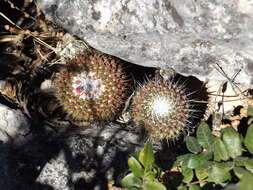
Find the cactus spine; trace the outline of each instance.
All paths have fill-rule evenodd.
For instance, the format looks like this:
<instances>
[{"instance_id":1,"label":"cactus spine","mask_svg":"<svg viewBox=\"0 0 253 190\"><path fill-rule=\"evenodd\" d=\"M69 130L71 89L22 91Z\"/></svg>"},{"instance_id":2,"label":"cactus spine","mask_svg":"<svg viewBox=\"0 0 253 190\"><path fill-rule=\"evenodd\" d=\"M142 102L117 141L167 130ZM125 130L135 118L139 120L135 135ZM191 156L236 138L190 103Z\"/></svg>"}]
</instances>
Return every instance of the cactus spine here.
<instances>
[{"instance_id":1,"label":"cactus spine","mask_svg":"<svg viewBox=\"0 0 253 190\"><path fill-rule=\"evenodd\" d=\"M119 114L121 110L128 93L128 86L127 77L121 65L117 60L110 56L87 52L76 56L68 62L63 68L61 68L55 80L55 85L57 88L56 96L66 112L75 120L84 120L88 121L103 120L110 120Z\"/></svg>"},{"instance_id":2,"label":"cactus spine","mask_svg":"<svg viewBox=\"0 0 253 190\"><path fill-rule=\"evenodd\" d=\"M179 134L185 130L187 126L190 113L190 105L186 94L183 88L172 82L159 80L154 80L150 81L142 87L138 89L133 99L132 108L132 114L134 122L138 125L143 125L148 132L150 136L156 139L171 139L176 138Z\"/></svg>"}]
</instances>

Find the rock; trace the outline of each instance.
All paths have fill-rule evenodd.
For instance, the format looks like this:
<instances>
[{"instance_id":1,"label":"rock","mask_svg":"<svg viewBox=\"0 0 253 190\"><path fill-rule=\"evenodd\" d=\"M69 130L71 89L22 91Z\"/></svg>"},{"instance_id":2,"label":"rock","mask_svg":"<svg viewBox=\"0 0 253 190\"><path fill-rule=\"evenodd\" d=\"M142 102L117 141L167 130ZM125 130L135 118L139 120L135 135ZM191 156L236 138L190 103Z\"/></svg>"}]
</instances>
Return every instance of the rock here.
<instances>
[{"instance_id":1,"label":"rock","mask_svg":"<svg viewBox=\"0 0 253 190\"><path fill-rule=\"evenodd\" d=\"M43 10L46 15L59 25L66 29L72 34L76 35L88 43L93 47L104 52L121 58L127 61L145 66L151 66L163 68L172 68L182 74L195 76L202 80L211 80L220 81L235 77L234 82L239 83L248 87L253 87L253 79L252 75L253 65L253 4L245 0L219 1L199 0L201 1L185 0L165 0L161 1L153 0L138 0L140 1L128 0L119 1L113 0L98 0L94 1L84 0L37 0L38 6Z\"/></svg>"},{"instance_id":2,"label":"rock","mask_svg":"<svg viewBox=\"0 0 253 190\"><path fill-rule=\"evenodd\" d=\"M13 189L14 185L16 185L15 172L16 172L13 164L10 163L10 156L12 157L15 155L11 155L11 150L13 146L20 146L25 143L29 140L29 135L26 135L29 133L30 129L30 124L28 120L25 116L21 111L17 109L13 109L2 104L0 104L0 183L1 189L5 190L9 190Z\"/></svg>"},{"instance_id":3,"label":"rock","mask_svg":"<svg viewBox=\"0 0 253 190\"><path fill-rule=\"evenodd\" d=\"M68 190L72 189L68 183L70 179L70 173L65 156L64 152L60 152L57 158L55 159L51 159L46 165L43 169L39 177L39 179L38 181L43 184L49 184L57 190Z\"/></svg>"},{"instance_id":4,"label":"rock","mask_svg":"<svg viewBox=\"0 0 253 190\"><path fill-rule=\"evenodd\" d=\"M0 91L2 92L4 90L4 86L5 87L7 82L4 80L0 80Z\"/></svg>"},{"instance_id":5,"label":"rock","mask_svg":"<svg viewBox=\"0 0 253 190\"><path fill-rule=\"evenodd\" d=\"M83 189L93 189L100 190L107 189L107 180L111 179L118 180L119 176L124 174L127 170L127 161L129 154L142 147L142 141L138 134L128 131L120 126L114 125L115 126L106 125L108 126L98 127L94 127L84 130L78 130L78 132L74 132L58 139L57 142L62 148L57 157L51 159L44 167L41 172L36 181L41 184L50 186L56 190L65 190L76 189L80 187Z\"/></svg>"},{"instance_id":6,"label":"rock","mask_svg":"<svg viewBox=\"0 0 253 190\"><path fill-rule=\"evenodd\" d=\"M28 120L25 116L21 111L21 110L16 109L12 109L2 104L0 104L0 142L3 143L17 144L22 145L26 140L30 139L25 136L29 133L30 129L30 124Z\"/></svg>"}]
</instances>

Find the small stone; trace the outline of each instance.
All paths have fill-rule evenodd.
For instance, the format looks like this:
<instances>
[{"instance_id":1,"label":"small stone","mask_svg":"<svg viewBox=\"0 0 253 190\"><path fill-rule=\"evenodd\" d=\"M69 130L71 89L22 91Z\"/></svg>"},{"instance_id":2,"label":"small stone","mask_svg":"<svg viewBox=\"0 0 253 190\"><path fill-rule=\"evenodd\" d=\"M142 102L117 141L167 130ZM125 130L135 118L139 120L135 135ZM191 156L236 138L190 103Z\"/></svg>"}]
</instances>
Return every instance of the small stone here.
<instances>
[{"instance_id":1,"label":"small stone","mask_svg":"<svg viewBox=\"0 0 253 190\"><path fill-rule=\"evenodd\" d=\"M55 189L56 190L69 190L73 189L69 183L70 177L71 177L70 173L66 159L65 155L63 151L61 151L58 156L58 157L54 159L54 158L49 161L44 167L41 172L37 180L37 182L38 182L44 185L49 185Z\"/></svg>"},{"instance_id":2,"label":"small stone","mask_svg":"<svg viewBox=\"0 0 253 190\"><path fill-rule=\"evenodd\" d=\"M4 80L0 80L0 92L2 92L4 90L7 83L8 82Z\"/></svg>"},{"instance_id":3,"label":"small stone","mask_svg":"<svg viewBox=\"0 0 253 190\"><path fill-rule=\"evenodd\" d=\"M50 91L54 89L54 87L52 83L52 80L47 79L41 83L40 90L42 91L46 91L44 92Z\"/></svg>"}]
</instances>

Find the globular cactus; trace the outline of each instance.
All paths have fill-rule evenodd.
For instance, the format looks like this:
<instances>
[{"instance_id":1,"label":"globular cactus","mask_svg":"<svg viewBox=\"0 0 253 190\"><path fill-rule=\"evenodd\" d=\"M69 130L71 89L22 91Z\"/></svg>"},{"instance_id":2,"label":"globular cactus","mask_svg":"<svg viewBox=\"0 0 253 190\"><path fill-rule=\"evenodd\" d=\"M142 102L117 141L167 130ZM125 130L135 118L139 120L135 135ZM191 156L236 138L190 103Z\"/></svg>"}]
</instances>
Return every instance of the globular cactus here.
<instances>
[{"instance_id":1,"label":"globular cactus","mask_svg":"<svg viewBox=\"0 0 253 190\"><path fill-rule=\"evenodd\" d=\"M185 131L189 123L188 119L190 115L190 106L189 101L183 87L169 81L155 80L150 81L142 87L138 89L132 101L132 114L133 120L137 125L141 125L145 127L151 137L159 140L166 139L173 139L179 136L181 132Z\"/></svg>"},{"instance_id":2,"label":"globular cactus","mask_svg":"<svg viewBox=\"0 0 253 190\"><path fill-rule=\"evenodd\" d=\"M55 83L57 90L56 96L66 113L70 115L75 120L95 121L96 120L111 120L121 112L122 107L129 92L127 90L129 85L127 81L127 77L118 61L110 56L94 53L90 53L86 52L81 54L70 60L70 62L65 65L56 76Z\"/></svg>"}]
</instances>

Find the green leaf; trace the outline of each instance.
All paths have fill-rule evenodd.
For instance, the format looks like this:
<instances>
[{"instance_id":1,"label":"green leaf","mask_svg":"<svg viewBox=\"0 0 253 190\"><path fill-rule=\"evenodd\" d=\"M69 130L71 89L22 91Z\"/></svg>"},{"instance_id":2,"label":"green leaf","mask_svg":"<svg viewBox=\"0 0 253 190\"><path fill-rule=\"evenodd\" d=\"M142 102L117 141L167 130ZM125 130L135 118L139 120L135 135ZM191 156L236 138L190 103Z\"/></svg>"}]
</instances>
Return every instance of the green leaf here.
<instances>
[{"instance_id":1,"label":"green leaf","mask_svg":"<svg viewBox=\"0 0 253 190\"><path fill-rule=\"evenodd\" d=\"M200 166L197 168L195 169L199 169L203 170L204 169L205 170L210 169L213 163L212 161L207 161L205 162Z\"/></svg>"},{"instance_id":2,"label":"green leaf","mask_svg":"<svg viewBox=\"0 0 253 190\"><path fill-rule=\"evenodd\" d=\"M253 175L249 173L248 173L244 175L243 176L241 180L238 184L238 190L252 190L253 186Z\"/></svg>"},{"instance_id":3,"label":"green leaf","mask_svg":"<svg viewBox=\"0 0 253 190\"><path fill-rule=\"evenodd\" d=\"M193 170L192 170L188 168L184 170L182 170L182 174L184 178L183 177L183 182L188 183L193 179Z\"/></svg>"},{"instance_id":4,"label":"green leaf","mask_svg":"<svg viewBox=\"0 0 253 190\"><path fill-rule=\"evenodd\" d=\"M145 179L151 181L155 179L156 175L153 171L148 171L150 172L146 172L144 175Z\"/></svg>"},{"instance_id":5,"label":"green leaf","mask_svg":"<svg viewBox=\"0 0 253 190\"><path fill-rule=\"evenodd\" d=\"M139 150L134 152L130 155L133 157L137 160L139 160L139 154L141 150Z\"/></svg>"},{"instance_id":6,"label":"green leaf","mask_svg":"<svg viewBox=\"0 0 253 190\"><path fill-rule=\"evenodd\" d=\"M155 161L153 152L152 145L150 142L146 142L148 143L145 143L144 149L140 152L139 157L140 162L142 163L146 170L147 169L148 169L152 167L152 165L154 162Z\"/></svg>"},{"instance_id":7,"label":"green leaf","mask_svg":"<svg viewBox=\"0 0 253 190\"><path fill-rule=\"evenodd\" d=\"M233 158L237 158L236 157L241 155L242 153L242 146L240 137L238 133L231 127L227 128L226 127L223 131L223 141L227 151L228 155Z\"/></svg>"},{"instance_id":8,"label":"green leaf","mask_svg":"<svg viewBox=\"0 0 253 190\"><path fill-rule=\"evenodd\" d=\"M177 157L175 163L174 161L173 167L178 167L182 165L182 163L184 163L187 159L188 161L188 158L193 154L185 154Z\"/></svg>"},{"instance_id":9,"label":"green leaf","mask_svg":"<svg viewBox=\"0 0 253 190\"><path fill-rule=\"evenodd\" d=\"M224 170L229 171L233 169L234 167L234 162L233 161L229 161L227 162L221 163L217 163L222 167L223 167Z\"/></svg>"},{"instance_id":10,"label":"green leaf","mask_svg":"<svg viewBox=\"0 0 253 190\"><path fill-rule=\"evenodd\" d=\"M247 124L250 125L251 125L253 121L253 117L252 117L248 119Z\"/></svg>"},{"instance_id":11,"label":"green leaf","mask_svg":"<svg viewBox=\"0 0 253 190\"><path fill-rule=\"evenodd\" d=\"M224 190L238 190L238 189L237 185L231 185L227 186Z\"/></svg>"},{"instance_id":12,"label":"green leaf","mask_svg":"<svg viewBox=\"0 0 253 190\"><path fill-rule=\"evenodd\" d=\"M186 157L182 163L182 172L185 170L189 169L188 164L188 162L190 158L193 154L188 154L188 156Z\"/></svg>"},{"instance_id":13,"label":"green leaf","mask_svg":"<svg viewBox=\"0 0 253 190\"><path fill-rule=\"evenodd\" d=\"M145 183L144 186L144 190L166 190L166 188L162 183L151 181L149 181Z\"/></svg>"},{"instance_id":14,"label":"green leaf","mask_svg":"<svg viewBox=\"0 0 253 190\"><path fill-rule=\"evenodd\" d=\"M196 155L195 154L191 155L187 161L187 167L193 169L199 168L200 167L205 164L208 160L212 158L212 153L210 152L206 152Z\"/></svg>"},{"instance_id":15,"label":"green leaf","mask_svg":"<svg viewBox=\"0 0 253 190\"><path fill-rule=\"evenodd\" d=\"M221 160L225 161L229 159L229 156L224 143L223 142L220 138L216 137L214 143L214 160L217 161L221 161Z\"/></svg>"},{"instance_id":16,"label":"green leaf","mask_svg":"<svg viewBox=\"0 0 253 190\"><path fill-rule=\"evenodd\" d=\"M253 125L251 125L247 130L246 136L244 140L244 143L246 147L252 155L253 153Z\"/></svg>"},{"instance_id":17,"label":"green leaf","mask_svg":"<svg viewBox=\"0 0 253 190\"><path fill-rule=\"evenodd\" d=\"M244 164L246 168L247 169L251 172L253 173L253 159L249 159L245 161Z\"/></svg>"},{"instance_id":18,"label":"green leaf","mask_svg":"<svg viewBox=\"0 0 253 190\"><path fill-rule=\"evenodd\" d=\"M191 169L194 169L198 167L199 165L199 158L200 160L199 155L191 155L187 161L187 167Z\"/></svg>"},{"instance_id":19,"label":"green leaf","mask_svg":"<svg viewBox=\"0 0 253 190\"><path fill-rule=\"evenodd\" d=\"M189 188L189 190L200 190L200 186L196 185L191 185Z\"/></svg>"},{"instance_id":20,"label":"green leaf","mask_svg":"<svg viewBox=\"0 0 253 190\"><path fill-rule=\"evenodd\" d=\"M128 187L126 188L131 187L141 187L142 183L142 182L139 178L135 177L133 173L131 173L127 175L121 180L121 183L123 187Z\"/></svg>"},{"instance_id":21,"label":"green leaf","mask_svg":"<svg viewBox=\"0 0 253 190\"><path fill-rule=\"evenodd\" d=\"M212 160L213 153L210 151L206 151L208 152L203 152L200 154L198 155L202 156L200 157L206 161L210 160L211 158Z\"/></svg>"},{"instance_id":22,"label":"green leaf","mask_svg":"<svg viewBox=\"0 0 253 190\"><path fill-rule=\"evenodd\" d=\"M238 157L234 159L235 166L245 166L245 161L246 161L250 158L246 157Z\"/></svg>"},{"instance_id":23,"label":"green leaf","mask_svg":"<svg viewBox=\"0 0 253 190\"><path fill-rule=\"evenodd\" d=\"M142 190L142 188L132 187L129 188L128 186L128 190Z\"/></svg>"},{"instance_id":24,"label":"green leaf","mask_svg":"<svg viewBox=\"0 0 253 190\"><path fill-rule=\"evenodd\" d=\"M200 180L203 180L207 178L209 174L208 174L207 170L201 169L197 169L195 170L196 178L197 176L198 180L202 181Z\"/></svg>"},{"instance_id":25,"label":"green leaf","mask_svg":"<svg viewBox=\"0 0 253 190\"><path fill-rule=\"evenodd\" d=\"M253 116L253 106L249 106L247 110L248 117L249 116Z\"/></svg>"},{"instance_id":26,"label":"green leaf","mask_svg":"<svg viewBox=\"0 0 253 190\"><path fill-rule=\"evenodd\" d=\"M181 184L178 188L178 190L187 190L187 187L182 185Z\"/></svg>"},{"instance_id":27,"label":"green leaf","mask_svg":"<svg viewBox=\"0 0 253 190\"><path fill-rule=\"evenodd\" d=\"M236 176L240 179L244 176L243 175L247 174L248 173L250 172L245 169L241 167L235 167L233 170Z\"/></svg>"},{"instance_id":28,"label":"green leaf","mask_svg":"<svg viewBox=\"0 0 253 190\"><path fill-rule=\"evenodd\" d=\"M144 172L144 170L142 166L139 162L140 161L138 161L133 157L132 157L128 159L128 164L131 170L136 177L140 177L143 176Z\"/></svg>"},{"instance_id":29,"label":"green leaf","mask_svg":"<svg viewBox=\"0 0 253 190\"><path fill-rule=\"evenodd\" d=\"M229 167L227 164L223 163L215 163L212 167L210 171L209 177L209 181L217 183L221 183L231 179L231 174L230 176L229 170L231 170L233 166L233 165L229 164Z\"/></svg>"},{"instance_id":30,"label":"green leaf","mask_svg":"<svg viewBox=\"0 0 253 190\"><path fill-rule=\"evenodd\" d=\"M198 128L197 131L197 138L198 142L202 147L208 149L209 151L212 147L212 145L214 141L214 136L213 136L209 127L208 124L204 123L201 123Z\"/></svg>"},{"instance_id":31,"label":"green leaf","mask_svg":"<svg viewBox=\"0 0 253 190\"><path fill-rule=\"evenodd\" d=\"M188 136L187 138L186 136L186 145L188 150L193 153L197 153L201 152L202 149L200 145L195 137Z\"/></svg>"}]
</instances>

